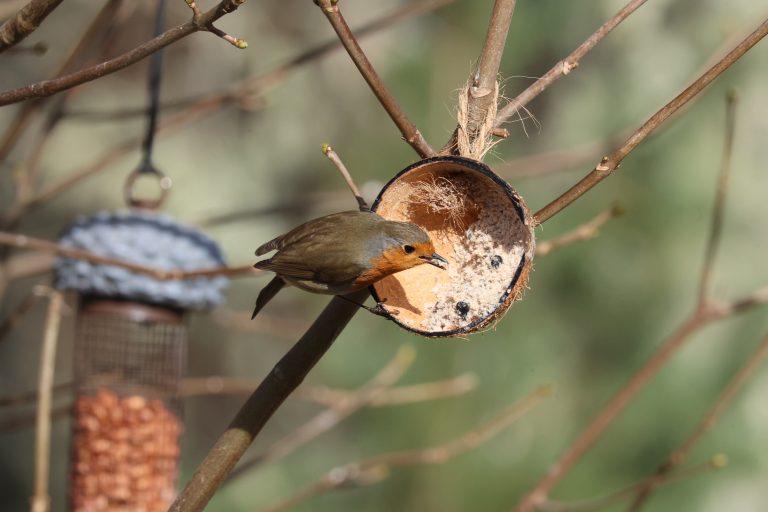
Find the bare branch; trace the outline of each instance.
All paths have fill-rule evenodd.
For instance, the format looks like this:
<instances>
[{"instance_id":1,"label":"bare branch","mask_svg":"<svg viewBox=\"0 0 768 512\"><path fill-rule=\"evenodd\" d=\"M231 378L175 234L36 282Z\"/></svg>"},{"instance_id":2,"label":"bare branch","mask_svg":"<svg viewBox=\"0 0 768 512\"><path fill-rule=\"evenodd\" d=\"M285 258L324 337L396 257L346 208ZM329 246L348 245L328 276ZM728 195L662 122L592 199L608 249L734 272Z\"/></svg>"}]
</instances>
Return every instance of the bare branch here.
<instances>
[{"instance_id":1,"label":"bare branch","mask_svg":"<svg viewBox=\"0 0 768 512\"><path fill-rule=\"evenodd\" d=\"M103 6L79 39L68 53L62 63L51 77L56 78L69 71L81 58L89 50L91 45L100 37L107 32L106 27L110 26L111 21L120 4L119 0L109 0ZM4 161L21 136L24 130L31 120L33 114L42 106L40 102L35 101L27 103L20 108L6 129L0 141L0 161Z\"/></svg>"},{"instance_id":2,"label":"bare branch","mask_svg":"<svg viewBox=\"0 0 768 512\"><path fill-rule=\"evenodd\" d=\"M29 293L6 318L0 325L0 342L4 341L7 334L11 332L14 328L29 312L36 303L40 297L37 293ZM0 399L0 407L6 405L3 399Z\"/></svg>"},{"instance_id":3,"label":"bare branch","mask_svg":"<svg viewBox=\"0 0 768 512\"><path fill-rule=\"evenodd\" d=\"M432 465L443 464L460 455L486 442L509 427L543 399L552 393L553 385L541 387L500 413L491 420L451 441L434 447L383 454L334 468L327 472L325 476L275 505L264 511L276 512L289 509L317 495L343 487L371 485L385 479L393 468L418 465Z\"/></svg>"},{"instance_id":4,"label":"bare branch","mask_svg":"<svg viewBox=\"0 0 768 512\"><path fill-rule=\"evenodd\" d=\"M365 407L374 399L379 396L389 387L399 380L415 359L416 353L412 346L406 345L400 348L393 359L386 365L367 383L358 390L353 392L332 407L321 412L297 429L272 444L263 452L253 459L244 462L233 471L226 483L229 483L252 470L280 459L286 456L323 433L328 431L359 410Z\"/></svg>"},{"instance_id":5,"label":"bare branch","mask_svg":"<svg viewBox=\"0 0 768 512\"><path fill-rule=\"evenodd\" d=\"M541 504L537 507L540 512L597 512L627 500L639 489L643 482L641 481L614 492L595 498L569 502L560 502L549 500ZM667 484L689 479L715 470L719 470L727 465L727 458L722 454L717 454L705 462L673 472L662 484Z\"/></svg>"},{"instance_id":6,"label":"bare branch","mask_svg":"<svg viewBox=\"0 0 768 512\"><path fill-rule=\"evenodd\" d=\"M34 98L46 97L115 72L139 61L153 53L195 32L208 30L213 22L225 15L237 9L245 0L222 0L219 4L204 14L197 20L192 20L169 30L139 46L119 56L91 67L57 78L40 82L0 93L0 106L6 105Z\"/></svg>"},{"instance_id":7,"label":"bare branch","mask_svg":"<svg viewBox=\"0 0 768 512\"><path fill-rule=\"evenodd\" d=\"M623 209L617 206L613 207L599 214L594 218L571 231L557 238L538 243L536 247L536 255L540 257L548 254L561 248L579 241L583 241L588 240L597 236L601 227L608 222L624 213Z\"/></svg>"},{"instance_id":8,"label":"bare branch","mask_svg":"<svg viewBox=\"0 0 768 512\"><path fill-rule=\"evenodd\" d=\"M182 280L197 277L208 277L222 275L233 276L254 275L261 272L249 265L237 267L220 267L190 271L172 270L165 270L136 264L126 261L102 256L82 250L67 247L45 240L33 238L13 233L0 232L0 245L6 245L24 249L28 248L43 251L70 258L87 261L97 264L115 266L123 268L161 280Z\"/></svg>"},{"instance_id":9,"label":"bare branch","mask_svg":"<svg viewBox=\"0 0 768 512\"><path fill-rule=\"evenodd\" d=\"M10 48L21 41L34 31L51 12L60 4L62 0L32 0L22 8L12 17L4 22L0 28L0 53Z\"/></svg>"},{"instance_id":10,"label":"bare branch","mask_svg":"<svg viewBox=\"0 0 768 512\"><path fill-rule=\"evenodd\" d=\"M733 147L737 98L735 92L731 91L727 96L727 101L725 131L725 136L721 166L716 191L709 236L707 242L703 264L699 282L699 304L703 304L708 300L711 290L711 279L716 252L719 245L723 222L725 201L728 188L731 165L731 158Z\"/></svg>"},{"instance_id":11,"label":"bare branch","mask_svg":"<svg viewBox=\"0 0 768 512\"><path fill-rule=\"evenodd\" d=\"M736 373L713 405L702 418L694 430L681 446L672 453L667 460L658 467L655 473L646 479L639 487L636 498L630 508L630 512L638 512L647 499L656 487L665 481L670 473L678 466L684 463L694 446L717 422L754 372L762 363L768 353L768 335L765 335L757 348L747 359L745 363Z\"/></svg>"},{"instance_id":12,"label":"bare branch","mask_svg":"<svg viewBox=\"0 0 768 512\"><path fill-rule=\"evenodd\" d=\"M497 112L495 127L499 127L506 122L528 103L561 77L565 76L578 66L582 58L592 49L619 24L648 0L632 0L622 8L619 12L606 22L575 50L564 59L560 61L544 75Z\"/></svg>"},{"instance_id":13,"label":"bare branch","mask_svg":"<svg viewBox=\"0 0 768 512\"><path fill-rule=\"evenodd\" d=\"M358 206L361 211L367 211L370 209L368 205L343 162L331 146L327 144L322 144L322 150L326 157L336 166L339 171L358 202Z\"/></svg>"},{"instance_id":14,"label":"bare branch","mask_svg":"<svg viewBox=\"0 0 768 512\"><path fill-rule=\"evenodd\" d=\"M465 105L464 114L460 116L460 122L450 139L440 151L444 153L457 153L459 145L459 132L464 131L468 147L475 147L476 143L482 147L472 154L463 156L480 156L485 150L485 146L493 134L493 130L484 130L485 126L492 127L496 112L498 93L497 78L509 28L517 0L495 0L483 48L478 60L478 66L470 78L467 87L459 93L466 96L460 103L460 107Z\"/></svg>"},{"instance_id":15,"label":"bare branch","mask_svg":"<svg viewBox=\"0 0 768 512\"><path fill-rule=\"evenodd\" d=\"M534 214L535 223L541 223L547 220L562 210L610 175L617 169L623 159L675 112L698 94L716 78L763 38L768 32L768 19L722 59L697 79L686 89L651 117L626 140L622 146L608 156L604 157L598 165L586 176L562 195Z\"/></svg>"},{"instance_id":16,"label":"bare branch","mask_svg":"<svg viewBox=\"0 0 768 512\"><path fill-rule=\"evenodd\" d=\"M49 292L49 306L45 326L39 372L37 414L35 444L35 468L34 493L31 499L31 512L47 512L50 508L50 498L48 490L50 455L51 411L55 360L63 300L63 293L52 288Z\"/></svg>"},{"instance_id":17,"label":"bare branch","mask_svg":"<svg viewBox=\"0 0 768 512\"><path fill-rule=\"evenodd\" d=\"M434 156L435 152L423 137L417 128L407 117L386 87L365 55L341 13L338 5L337 0L314 0L330 23L356 66L374 94L387 112L392 120L398 128L406 142L422 157Z\"/></svg>"},{"instance_id":18,"label":"bare branch","mask_svg":"<svg viewBox=\"0 0 768 512\"><path fill-rule=\"evenodd\" d=\"M358 310L358 306L352 302L363 302L368 296L368 290L348 294L348 301L338 297L334 298L304 335L276 365L244 404L225 432L221 435L170 508L168 512L199 512L203 509L251 443L277 409L301 382L322 356Z\"/></svg>"}]
</instances>

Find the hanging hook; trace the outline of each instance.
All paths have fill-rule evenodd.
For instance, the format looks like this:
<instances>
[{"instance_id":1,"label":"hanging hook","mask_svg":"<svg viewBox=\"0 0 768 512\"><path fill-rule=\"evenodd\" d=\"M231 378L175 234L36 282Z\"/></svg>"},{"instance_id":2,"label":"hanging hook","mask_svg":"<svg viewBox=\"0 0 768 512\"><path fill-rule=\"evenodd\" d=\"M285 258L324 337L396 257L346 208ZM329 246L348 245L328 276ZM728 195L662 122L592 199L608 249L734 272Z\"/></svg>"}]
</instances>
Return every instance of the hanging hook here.
<instances>
[{"instance_id":1,"label":"hanging hook","mask_svg":"<svg viewBox=\"0 0 768 512\"><path fill-rule=\"evenodd\" d=\"M172 179L167 176L156 168L149 162L145 162L138 168L130 173L127 178L124 185L124 197L127 204L130 208L157 209L162 205L165 200L172 185ZM138 197L136 182L142 177L152 177L156 181L158 192L154 198Z\"/></svg>"}]
</instances>

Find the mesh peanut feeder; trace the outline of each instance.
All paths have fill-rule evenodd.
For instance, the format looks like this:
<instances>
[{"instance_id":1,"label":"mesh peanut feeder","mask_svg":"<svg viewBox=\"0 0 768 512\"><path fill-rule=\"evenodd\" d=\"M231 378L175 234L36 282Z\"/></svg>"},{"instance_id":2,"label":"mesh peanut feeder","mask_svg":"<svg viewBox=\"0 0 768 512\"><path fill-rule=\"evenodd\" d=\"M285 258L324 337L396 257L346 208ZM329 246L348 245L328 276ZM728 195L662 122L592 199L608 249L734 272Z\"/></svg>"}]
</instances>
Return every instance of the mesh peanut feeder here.
<instances>
[{"instance_id":1,"label":"mesh peanut feeder","mask_svg":"<svg viewBox=\"0 0 768 512\"><path fill-rule=\"evenodd\" d=\"M180 453L179 440L182 429L179 388L186 361L187 331L182 317L187 310L209 308L220 302L227 280L222 277L193 279L182 281L161 281L120 268L62 258L57 261L57 287L79 291L80 302L74 351L76 393L72 447L70 502L72 511L124 510L153 512L166 510L174 498ZM165 216L147 210L127 213L104 213L75 222L59 240L62 245L159 269L193 270L224 265L223 258L216 244L196 230L176 224Z\"/></svg>"},{"instance_id":2,"label":"mesh peanut feeder","mask_svg":"<svg viewBox=\"0 0 768 512\"><path fill-rule=\"evenodd\" d=\"M535 245L532 220L523 199L503 180L482 163L468 158L448 156L430 158L411 165L394 177L381 191L372 208L385 218L413 222L426 230L434 243L438 253L450 262L447 272L425 264L390 276L374 284L372 292L377 301L382 301L396 323L412 332L431 337L460 336L479 331L501 316L523 292L531 269Z\"/></svg>"}]
</instances>

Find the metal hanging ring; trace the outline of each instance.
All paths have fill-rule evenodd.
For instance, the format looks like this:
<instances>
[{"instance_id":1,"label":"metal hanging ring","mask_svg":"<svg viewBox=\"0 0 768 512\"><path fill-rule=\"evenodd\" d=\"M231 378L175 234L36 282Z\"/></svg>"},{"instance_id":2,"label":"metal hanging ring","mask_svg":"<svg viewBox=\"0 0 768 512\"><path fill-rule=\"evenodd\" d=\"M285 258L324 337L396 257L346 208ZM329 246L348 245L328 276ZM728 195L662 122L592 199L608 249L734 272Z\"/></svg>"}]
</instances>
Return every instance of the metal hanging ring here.
<instances>
[{"instance_id":1,"label":"metal hanging ring","mask_svg":"<svg viewBox=\"0 0 768 512\"><path fill-rule=\"evenodd\" d=\"M172 185L172 179L150 165L149 167L140 167L129 174L124 185L124 195L127 205L131 208L137 208L154 210L159 208L165 200ZM159 192L157 198L141 198L136 196L136 183L139 178L144 176L148 177L152 177L156 179Z\"/></svg>"}]
</instances>

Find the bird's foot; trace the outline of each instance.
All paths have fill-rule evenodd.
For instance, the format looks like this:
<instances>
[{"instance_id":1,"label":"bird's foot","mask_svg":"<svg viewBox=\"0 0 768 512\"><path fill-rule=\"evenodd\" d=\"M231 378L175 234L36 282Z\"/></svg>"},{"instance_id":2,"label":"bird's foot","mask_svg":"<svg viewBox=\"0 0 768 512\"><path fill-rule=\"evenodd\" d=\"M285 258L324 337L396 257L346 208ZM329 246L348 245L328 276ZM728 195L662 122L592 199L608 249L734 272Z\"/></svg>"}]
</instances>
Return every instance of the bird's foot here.
<instances>
[{"instance_id":1,"label":"bird's foot","mask_svg":"<svg viewBox=\"0 0 768 512\"><path fill-rule=\"evenodd\" d=\"M390 311L385 308L384 305L386 301L377 302L375 307L361 306L373 314L387 318L392 316L396 316L400 313L397 311Z\"/></svg>"}]
</instances>

